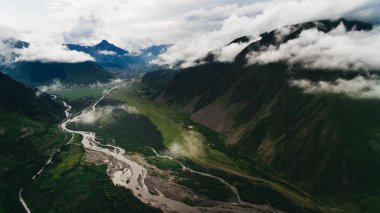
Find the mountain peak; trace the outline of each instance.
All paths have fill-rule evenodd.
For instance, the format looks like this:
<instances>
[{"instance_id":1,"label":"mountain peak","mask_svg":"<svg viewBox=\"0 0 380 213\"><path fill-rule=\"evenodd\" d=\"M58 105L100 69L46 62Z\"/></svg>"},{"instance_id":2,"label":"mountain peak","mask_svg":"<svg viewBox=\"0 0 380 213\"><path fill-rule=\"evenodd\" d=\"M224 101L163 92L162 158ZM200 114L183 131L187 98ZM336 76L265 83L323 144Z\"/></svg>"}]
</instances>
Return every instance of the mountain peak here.
<instances>
[{"instance_id":1,"label":"mountain peak","mask_svg":"<svg viewBox=\"0 0 380 213\"><path fill-rule=\"evenodd\" d=\"M97 51L111 51L117 54L118 55L123 55L128 53L129 52L125 50L116 46L116 45L110 43L106 40L104 38L101 42L94 46L92 47Z\"/></svg>"},{"instance_id":2,"label":"mountain peak","mask_svg":"<svg viewBox=\"0 0 380 213\"><path fill-rule=\"evenodd\" d=\"M104 39L99 43L96 45L107 45L105 44L109 45L113 45L106 40Z\"/></svg>"}]
</instances>

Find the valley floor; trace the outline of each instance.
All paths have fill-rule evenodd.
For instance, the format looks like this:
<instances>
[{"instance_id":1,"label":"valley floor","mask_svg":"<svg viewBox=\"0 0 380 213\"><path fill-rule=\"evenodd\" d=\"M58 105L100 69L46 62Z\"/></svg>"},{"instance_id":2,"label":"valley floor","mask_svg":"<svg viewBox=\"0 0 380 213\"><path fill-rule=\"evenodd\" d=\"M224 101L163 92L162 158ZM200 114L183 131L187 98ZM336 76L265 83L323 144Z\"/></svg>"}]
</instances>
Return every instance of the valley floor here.
<instances>
[{"instance_id":1,"label":"valley floor","mask_svg":"<svg viewBox=\"0 0 380 213\"><path fill-rule=\"evenodd\" d=\"M258 159L250 159L235 153L224 145L223 136L194 122L185 115L152 102L149 98L138 94L138 87L135 83L115 90L97 104L97 108L88 113L83 113L84 120L70 123L66 127L77 131L95 132L99 149L106 149L106 143L116 148L112 151L117 153L124 148L126 158L146 169L147 173L143 179L151 195L161 196L203 212L345 212L330 207L321 201L276 176L271 169ZM122 163L104 152L99 152L89 147L83 148L81 144L82 139L77 133L72 143L62 148L43 173L32 182L24 186L23 195L28 207L34 212L75 212L87 211L96 212L121 212L127 209L133 212L160 212L160 209L153 208L133 189L125 189L124 185L128 185L129 166ZM58 93L59 98L67 101L73 108L71 112L79 112L90 103L102 94L105 88L91 89L87 91L83 89L75 90ZM121 178L115 182L116 174L121 174ZM0 205L0 209L9 210L9 207ZM31 171L28 176L33 176Z\"/></svg>"}]
</instances>

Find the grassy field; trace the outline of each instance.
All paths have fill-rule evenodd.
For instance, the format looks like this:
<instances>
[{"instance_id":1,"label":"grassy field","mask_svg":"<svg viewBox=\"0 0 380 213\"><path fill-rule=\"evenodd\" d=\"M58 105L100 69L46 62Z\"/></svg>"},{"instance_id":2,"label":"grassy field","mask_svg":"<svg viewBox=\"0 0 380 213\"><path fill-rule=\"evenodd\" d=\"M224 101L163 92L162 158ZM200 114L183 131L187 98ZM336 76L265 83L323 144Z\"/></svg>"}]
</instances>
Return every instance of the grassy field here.
<instances>
[{"instance_id":1,"label":"grassy field","mask_svg":"<svg viewBox=\"0 0 380 213\"><path fill-rule=\"evenodd\" d=\"M52 153L69 138L57 128L56 124L47 124L31 120L23 116L16 114L0 113L0 126L5 130L0 136L0 192L0 212L19 212L23 211L20 203L18 199L18 193L21 187L29 183L31 179L46 162ZM20 140L16 140L24 133L19 132L23 128L32 128L34 132L33 135Z\"/></svg>"},{"instance_id":2,"label":"grassy field","mask_svg":"<svg viewBox=\"0 0 380 213\"><path fill-rule=\"evenodd\" d=\"M111 94L111 98L121 101L125 102L129 105L136 107L141 114L149 118L150 121L158 128L162 135L165 147L168 148L174 143L181 143L185 140L184 137L184 132L188 132L187 126L184 122L188 118L186 116L177 112L150 101L149 99L131 95L134 90L130 87L126 87L115 91ZM197 161L204 166L209 166L211 167L218 166L230 168L232 170L237 169L240 165L232 160L222 152L216 149L213 149L208 143L203 143L202 147L206 155L202 154L196 158L192 158L192 160Z\"/></svg>"},{"instance_id":3,"label":"grassy field","mask_svg":"<svg viewBox=\"0 0 380 213\"><path fill-rule=\"evenodd\" d=\"M73 87L69 89L65 89L53 92L56 94L71 101L74 100L76 100L85 97L98 97L102 95L104 91L110 88L109 86L98 86L94 87Z\"/></svg>"}]
</instances>

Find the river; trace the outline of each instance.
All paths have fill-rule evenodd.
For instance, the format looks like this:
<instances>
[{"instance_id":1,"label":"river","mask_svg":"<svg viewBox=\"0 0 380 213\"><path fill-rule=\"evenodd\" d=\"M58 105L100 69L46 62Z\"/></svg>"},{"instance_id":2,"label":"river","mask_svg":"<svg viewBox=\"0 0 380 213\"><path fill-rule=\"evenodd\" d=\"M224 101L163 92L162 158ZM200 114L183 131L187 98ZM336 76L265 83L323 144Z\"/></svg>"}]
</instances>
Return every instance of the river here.
<instances>
[{"instance_id":1,"label":"river","mask_svg":"<svg viewBox=\"0 0 380 213\"><path fill-rule=\"evenodd\" d=\"M279 212L270 206L253 204L242 201L236 188L221 178L205 173L195 171L185 166L181 163L183 170L218 179L229 187L235 194L238 200L239 205L233 205L226 209L220 206L214 207L191 207L181 202L170 199L166 197L161 193L158 195L154 195L150 193L144 181L147 174L147 170L137 163L129 159L125 154L125 150L119 147L100 144L97 140L95 132L73 130L68 128L68 124L81 120L84 114L95 111L98 103L114 90L126 85L119 86L115 86L106 92L94 103L77 114L70 116L70 112L71 106L64 102L67 109L65 113L67 117L62 122L59 127L63 131L72 134L71 142L75 134L78 134L82 136L81 143L85 149L95 151L106 155L115 159L115 160L123 163L127 166L116 171L110 176L115 185L119 185L132 190L133 194L144 203L163 210L165 212L179 212L184 213L207 212L234 212L238 213L249 212ZM21 195L23 189L21 189L19 194L20 200L27 212L30 213L29 209ZM171 156L161 156L153 149L157 156L174 159ZM51 158L46 164L38 173L39 174L42 172L46 165L50 164Z\"/></svg>"}]
</instances>

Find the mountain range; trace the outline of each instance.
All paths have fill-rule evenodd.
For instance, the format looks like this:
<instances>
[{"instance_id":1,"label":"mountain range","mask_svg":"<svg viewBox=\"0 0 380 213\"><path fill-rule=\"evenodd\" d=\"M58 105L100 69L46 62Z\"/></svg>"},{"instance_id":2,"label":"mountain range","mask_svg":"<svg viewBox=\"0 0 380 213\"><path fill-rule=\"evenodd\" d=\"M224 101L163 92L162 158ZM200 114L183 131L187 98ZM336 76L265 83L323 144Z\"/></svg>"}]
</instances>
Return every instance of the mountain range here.
<instances>
[{"instance_id":1,"label":"mountain range","mask_svg":"<svg viewBox=\"0 0 380 213\"><path fill-rule=\"evenodd\" d=\"M161 53L165 52L170 45L154 45L144 49L140 50L140 53L136 54L132 54L127 51L116 46L112 44L105 40L102 40L101 42L93 46L83 46L75 44L65 44L69 48L67 49L83 52L88 54L95 58L97 63L102 66L108 68L121 69L134 70L134 71L138 70L142 71L157 68L157 66L151 65L150 66L149 62L157 57Z\"/></svg>"},{"instance_id":2,"label":"mountain range","mask_svg":"<svg viewBox=\"0 0 380 213\"><path fill-rule=\"evenodd\" d=\"M222 63L215 60L216 56L211 51L206 58L198 60L199 65L181 70L160 70L146 74L143 79L141 85L153 93L152 100L162 105L176 109L190 116L192 120L223 135L225 146L253 160L260 159L277 175L331 205L343 206L349 203L356 205L364 212L369 212L373 205L370 200L379 198L380 188L380 139L377 132L380 127L380 99L356 99L346 95L329 93L309 94L289 83L293 80L300 79L316 83L320 81L334 82L338 79L351 80L358 77L367 78L368 73L363 72L319 69L312 70L301 65L290 65L285 62L277 62L265 64L247 64L247 55L253 52L259 52L270 46L277 46L299 37L302 32L308 29L315 29L321 32L329 32L342 24L347 31L360 30L369 31L374 26L363 22L341 19L336 21L325 20L305 23L290 26L292 30L280 40L276 37L277 30L262 34L260 39L251 43L247 37L238 38L230 43L247 43L247 47L240 52L232 63ZM260 169L259 162L255 167Z\"/></svg>"},{"instance_id":3,"label":"mountain range","mask_svg":"<svg viewBox=\"0 0 380 213\"><path fill-rule=\"evenodd\" d=\"M51 84L53 81L57 80L65 84L73 84L82 85L93 84L98 82L103 83L109 82L110 80L114 78L114 75L102 67L95 63L90 61L77 63L46 62L40 62L17 62L3 68L3 72L7 74L13 78L24 83L35 85Z\"/></svg>"}]
</instances>

